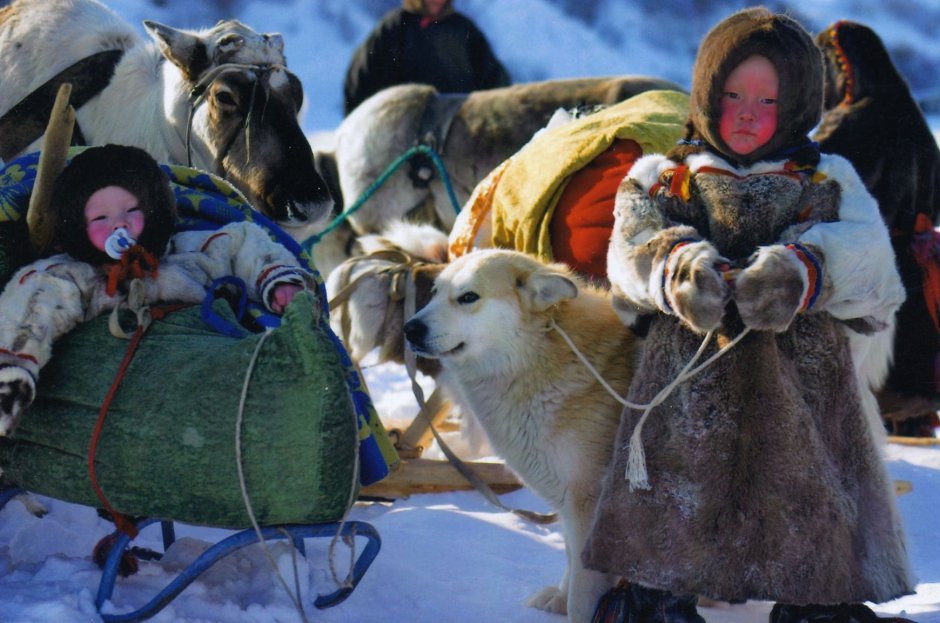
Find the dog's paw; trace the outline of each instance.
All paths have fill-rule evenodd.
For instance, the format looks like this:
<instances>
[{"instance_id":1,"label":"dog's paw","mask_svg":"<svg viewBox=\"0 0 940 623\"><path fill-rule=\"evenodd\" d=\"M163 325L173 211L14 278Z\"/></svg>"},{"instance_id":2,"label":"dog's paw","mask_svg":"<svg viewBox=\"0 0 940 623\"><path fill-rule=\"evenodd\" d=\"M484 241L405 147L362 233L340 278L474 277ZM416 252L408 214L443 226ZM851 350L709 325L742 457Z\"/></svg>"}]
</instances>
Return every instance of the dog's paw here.
<instances>
[{"instance_id":1,"label":"dog's paw","mask_svg":"<svg viewBox=\"0 0 940 623\"><path fill-rule=\"evenodd\" d=\"M32 375L26 369L13 365L0 366L0 437L9 435L14 431L23 413L32 402L35 396L35 381Z\"/></svg>"},{"instance_id":2,"label":"dog's paw","mask_svg":"<svg viewBox=\"0 0 940 623\"><path fill-rule=\"evenodd\" d=\"M563 592L558 586L548 586L531 596L527 601L527 605L531 607L549 612L565 615L567 614L567 592Z\"/></svg>"}]
</instances>

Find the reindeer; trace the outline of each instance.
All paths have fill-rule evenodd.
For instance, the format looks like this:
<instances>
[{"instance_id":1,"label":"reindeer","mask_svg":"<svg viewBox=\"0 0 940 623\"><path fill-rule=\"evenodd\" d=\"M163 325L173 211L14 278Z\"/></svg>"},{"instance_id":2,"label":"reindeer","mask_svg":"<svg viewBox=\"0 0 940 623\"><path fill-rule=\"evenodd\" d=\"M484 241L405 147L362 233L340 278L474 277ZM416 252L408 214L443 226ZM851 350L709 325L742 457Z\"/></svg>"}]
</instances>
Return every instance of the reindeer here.
<instances>
[{"instance_id":1,"label":"reindeer","mask_svg":"<svg viewBox=\"0 0 940 623\"><path fill-rule=\"evenodd\" d=\"M180 30L149 20L143 24L152 41L141 38L129 24L96 0L17 0L0 10L0 157L4 160L41 148L44 129L59 82L75 84L76 132L88 146L115 143L140 146L161 162L186 164L221 176L238 188L257 209L283 227L299 241L322 229L334 205L326 185L315 168L312 150L296 118L304 96L300 80L286 68L283 38L278 34L262 34L235 20L221 20L213 28L196 31Z\"/></svg>"}]
</instances>

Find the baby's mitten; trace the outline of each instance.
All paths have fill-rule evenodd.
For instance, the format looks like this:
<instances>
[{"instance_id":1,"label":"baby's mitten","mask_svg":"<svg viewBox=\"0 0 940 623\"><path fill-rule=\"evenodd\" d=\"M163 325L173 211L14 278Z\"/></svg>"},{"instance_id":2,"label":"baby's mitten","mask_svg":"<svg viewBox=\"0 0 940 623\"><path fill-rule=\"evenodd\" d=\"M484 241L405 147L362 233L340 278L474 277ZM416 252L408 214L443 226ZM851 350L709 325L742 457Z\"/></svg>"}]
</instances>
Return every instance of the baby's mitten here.
<instances>
[{"instance_id":1,"label":"baby's mitten","mask_svg":"<svg viewBox=\"0 0 940 623\"><path fill-rule=\"evenodd\" d=\"M15 429L24 412L31 404L35 396L35 380L32 374L24 368L14 365L1 365L0 370L0 437L11 434Z\"/></svg>"},{"instance_id":2,"label":"baby's mitten","mask_svg":"<svg viewBox=\"0 0 940 623\"><path fill-rule=\"evenodd\" d=\"M811 307L819 290L821 282L821 267L816 254L799 244L763 246L752 256L750 265L737 275L734 296L741 319L747 327L755 330L786 331L797 314Z\"/></svg>"},{"instance_id":3,"label":"baby's mitten","mask_svg":"<svg viewBox=\"0 0 940 623\"><path fill-rule=\"evenodd\" d=\"M663 284L665 300L671 311L693 330L699 333L706 333L718 327L730 296L729 286L718 270L718 266L727 264L727 260L721 257L713 245L706 241L676 243L669 255L664 266Z\"/></svg>"}]
</instances>

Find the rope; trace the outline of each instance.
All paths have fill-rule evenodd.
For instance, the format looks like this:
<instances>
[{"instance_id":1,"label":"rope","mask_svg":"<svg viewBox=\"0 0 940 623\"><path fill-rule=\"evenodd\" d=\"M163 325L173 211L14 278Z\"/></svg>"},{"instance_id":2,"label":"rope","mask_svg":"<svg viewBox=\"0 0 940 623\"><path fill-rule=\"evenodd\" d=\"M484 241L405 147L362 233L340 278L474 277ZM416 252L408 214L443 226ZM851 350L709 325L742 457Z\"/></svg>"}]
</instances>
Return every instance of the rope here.
<instances>
[{"instance_id":1,"label":"rope","mask_svg":"<svg viewBox=\"0 0 940 623\"><path fill-rule=\"evenodd\" d=\"M168 313L186 306L181 304L152 308L147 307L146 322L141 321L132 335L122 337L129 337L130 341L114 379L103 401L90 438L88 454L88 467L90 483L96 495L106 509L112 516L117 528L132 538L137 536L138 530L133 521L113 508L98 481L95 462L96 453L105 420L111 404L126 374L128 368L145 333L149 327L151 319L161 319Z\"/></svg>"},{"instance_id":2,"label":"rope","mask_svg":"<svg viewBox=\"0 0 940 623\"><path fill-rule=\"evenodd\" d=\"M562 337L569 347L610 395L627 409L640 410L643 414L635 427L630 439L627 467L625 477L630 483L630 490L641 489L650 490L645 461L645 451L641 440L642 429L648 417L653 409L667 399L680 384L688 380L709 366L739 343L751 331L747 327L731 341L698 366L693 368L700 358L713 337L714 331L708 332L694 355L673 380L657 393L651 402L644 404L639 404L628 401L618 395L577 347L565 331L552 320L549 329L557 331Z\"/></svg>"},{"instance_id":3,"label":"rope","mask_svg":"<svg viewBox=\"0 0 940 623\"><path fill-rule=\"evenodd\" d=\"M452 205L456 213L460 212L461 207L458 201L450 179L442 160L437 152L432 148L426 145L418 145L409 149L390 164L385 170L360 196L353 204L332 220L328 226L321 232L309 237L300 244L310 254L314 246L361 208L394 173L407 161L419 154L429 156L440 174Z\"/></svg>"},{"instance_id":4,"label":"rope","mask_svg":"<svg viewBox=\"0 0 940 623\"><path fill-rule=\"evenodd\" d=\"M246 399L251 376L256 366L258 356L264 343L271 334L272 330L266 330L260 337L249 361L245 375L239 401L236 420L235 441L235 448L236 466L241 494L245 505L245 509L263 551L275 575L287 594L304 623L309 623L300 600L299 590L295 593L289 586L280 571L269 549L253 510L247 488L242 459L241 440L242 425L244 417ZM295 585L300 585L295 564Z\"/></svg>"},{"instance_id":5,"label":"rope","mask_svg":"<svg viewBox=\"0 0 940 623\"><path fill-rule=\"evenodd\" d=\"M88 468L91 485L96 495L106 509L111 515L117 528L132 538L137 536L138 530L135 524L126 516L113 508L98 481L96 472L95 459L98 443L108 411L146 329L148 325L139 325L131 339L114 380L107 393L99 410L99 414L93 429L89 445L88 456Z\"/></svg>"}]
</instances>

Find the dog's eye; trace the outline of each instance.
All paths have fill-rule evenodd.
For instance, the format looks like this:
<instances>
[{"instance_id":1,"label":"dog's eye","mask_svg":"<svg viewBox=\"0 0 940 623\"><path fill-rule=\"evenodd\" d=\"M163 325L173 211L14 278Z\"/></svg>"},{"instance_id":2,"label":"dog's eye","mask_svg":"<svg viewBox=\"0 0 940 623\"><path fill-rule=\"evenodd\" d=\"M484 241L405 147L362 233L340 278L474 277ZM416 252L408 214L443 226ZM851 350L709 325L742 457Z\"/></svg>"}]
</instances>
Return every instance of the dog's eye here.
<instances>
[{"instance_id":1,"label":"dog's eye","mask_svg":"<svg viewBox=\"0 0 940 623\"><path fill-rule=\"evenodd\" d=\"M457 298L457 302L462 305L470 304L476 301L480 298L479 295L471 291L472 292L467 292L461 295Z\"/></svg>"}]
</instances>

